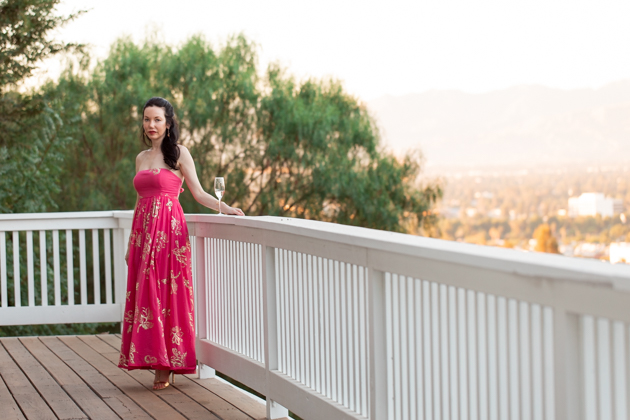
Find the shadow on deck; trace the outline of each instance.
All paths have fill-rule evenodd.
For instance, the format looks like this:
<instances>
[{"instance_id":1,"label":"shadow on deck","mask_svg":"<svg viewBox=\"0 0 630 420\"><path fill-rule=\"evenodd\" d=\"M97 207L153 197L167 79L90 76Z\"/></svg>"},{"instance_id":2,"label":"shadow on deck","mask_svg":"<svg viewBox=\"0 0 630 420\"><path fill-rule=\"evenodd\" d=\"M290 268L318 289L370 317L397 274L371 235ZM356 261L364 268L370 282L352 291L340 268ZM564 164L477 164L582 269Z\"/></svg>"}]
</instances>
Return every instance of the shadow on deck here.
<instances>
[{"instance_id":1,"label":"shadow on deck","mask_svg":"<svg viewBox=\"0 0 630 420\"><path fill-rule=\"evenodd\" d=\"M114 335L75 336L2 338L0 342L0 405L3 419L166 419L170 420L185 419L265 419L266 406L219 379L199 379L194 375L176 375L176 384L161 391L152 391L153 371L137 370L128 372L117 367L121 339Z\"/></svg>"}]
</instances>

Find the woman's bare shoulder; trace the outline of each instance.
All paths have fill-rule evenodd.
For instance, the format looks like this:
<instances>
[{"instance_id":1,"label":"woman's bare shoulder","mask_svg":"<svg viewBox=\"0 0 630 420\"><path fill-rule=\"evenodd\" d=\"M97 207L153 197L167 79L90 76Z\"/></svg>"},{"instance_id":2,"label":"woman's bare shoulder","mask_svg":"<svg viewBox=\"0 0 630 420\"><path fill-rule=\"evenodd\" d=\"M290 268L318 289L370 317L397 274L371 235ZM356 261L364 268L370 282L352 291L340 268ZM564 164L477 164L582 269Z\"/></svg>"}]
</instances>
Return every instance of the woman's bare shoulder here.
<instances>
[{"instance_id":1,"label":"woman's bare shoulder","mask_svg":"<svg viewBox=\"0 0 630 420\"><path fill-rule=\"evenodd\" d=\"M188 148L185 146L178 144L178 148L180 153L180 158L183 157L188 158L192 155L191 154Z\"/></svg>"},{"instance_id":2,"label":"woman's bare shoulder","mask_svg":"<svg viewBox=\"0 0 630 420\"><path fill-rule=\"evenodd\" d=\"M139 153L136 157L136 162L138 162L142 160L147 152L151 150L149 149L148 149L140 152Z\"/></svg>"}]
</instances>

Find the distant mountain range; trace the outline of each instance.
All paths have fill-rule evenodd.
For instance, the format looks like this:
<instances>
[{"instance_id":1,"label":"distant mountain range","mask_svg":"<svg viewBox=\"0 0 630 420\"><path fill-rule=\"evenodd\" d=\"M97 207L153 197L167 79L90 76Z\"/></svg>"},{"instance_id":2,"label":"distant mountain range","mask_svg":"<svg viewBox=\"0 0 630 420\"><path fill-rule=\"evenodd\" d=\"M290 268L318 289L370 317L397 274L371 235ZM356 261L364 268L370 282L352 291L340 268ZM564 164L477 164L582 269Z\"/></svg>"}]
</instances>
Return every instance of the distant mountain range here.
<instances>
[{"instance_id":1,"label":"distant mountain range","mask_svg":"<svg viewBox=\"0 0 630 420\"><path fill-rule=\"evenodd\" d=\"M630 161L630 79L595 89L562 90L538 86L521 86L480 94L470 94L459 91L433 91L396 97L386 96L367 102L368 107L380 126L386 144L398 154L412 148L420 148L431 166L458 166L509 165L597 163Z\"/></svg>"}]
</instances>

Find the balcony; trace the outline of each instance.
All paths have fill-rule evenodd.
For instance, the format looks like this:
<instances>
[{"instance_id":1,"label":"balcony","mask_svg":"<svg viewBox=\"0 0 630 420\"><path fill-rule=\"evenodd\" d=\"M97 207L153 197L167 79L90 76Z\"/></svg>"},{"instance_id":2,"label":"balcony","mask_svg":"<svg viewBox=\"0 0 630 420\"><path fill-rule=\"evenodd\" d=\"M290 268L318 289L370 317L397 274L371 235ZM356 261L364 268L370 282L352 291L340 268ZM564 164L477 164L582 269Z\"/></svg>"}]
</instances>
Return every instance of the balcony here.
<instances>
[{"instance_id":1,"label":"balcony","mask_svg":"<svg viewBox=\"0 0 630 420\"><path fill-rule=\"evenodd\" d=\"M171 410L186 419L197 416L181 410L199 406L219 418L283 418L291 411L304 419L627 419L630 390L630 266L470 245L313 221L268 217L240 218L188 214L195 283L199 377L185 377L169 391L154 393L145 389L152 374L113 369L119 339L115 335L2 339L0 349L0 400L20 417L37 404L48 407L54 419L78 408L84 417L98 418L88 407L113 409L111 394L100 394L86 372L95 369L93 381L106 389L117 389L148 417ZM131 224L131 212L88 212L0 215L0 325L17 325L82 322L119 322L122 318L126 271L123 257ZM258 404L213 378L216 370L267 397L266 404ZM46 388L29 400L20 394L30 386ZM74 401L65 410L59 401ZM36 382L40 372L47 382ZM78 403L85 394L91 402Z\"/></svg>"}]
</instances>

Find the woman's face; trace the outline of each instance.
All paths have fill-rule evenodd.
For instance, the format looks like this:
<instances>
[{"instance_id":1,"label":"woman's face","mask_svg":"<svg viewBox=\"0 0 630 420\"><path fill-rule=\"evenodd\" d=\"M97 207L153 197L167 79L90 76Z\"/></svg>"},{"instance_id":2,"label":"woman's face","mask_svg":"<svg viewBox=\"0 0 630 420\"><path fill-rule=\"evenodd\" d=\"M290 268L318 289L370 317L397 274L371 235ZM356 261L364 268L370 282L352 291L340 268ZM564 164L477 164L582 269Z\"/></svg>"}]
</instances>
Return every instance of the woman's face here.
<instances>
[{"instance_id":1,"label":"woman's face","mask_svg":"<svg viewBox=\"0 0 630 420\"><path fill-rule=\"evenodd\" d=\"M147 136L151 140L159 140L163 139L166 133L167 127L164 108L155 106L151 106L144 109L143 128Z\"/></svg>"}]
</instances>

